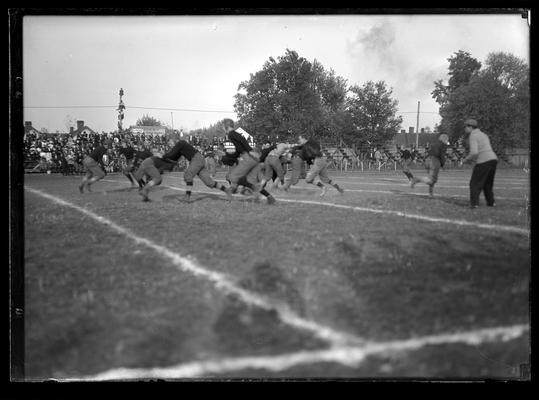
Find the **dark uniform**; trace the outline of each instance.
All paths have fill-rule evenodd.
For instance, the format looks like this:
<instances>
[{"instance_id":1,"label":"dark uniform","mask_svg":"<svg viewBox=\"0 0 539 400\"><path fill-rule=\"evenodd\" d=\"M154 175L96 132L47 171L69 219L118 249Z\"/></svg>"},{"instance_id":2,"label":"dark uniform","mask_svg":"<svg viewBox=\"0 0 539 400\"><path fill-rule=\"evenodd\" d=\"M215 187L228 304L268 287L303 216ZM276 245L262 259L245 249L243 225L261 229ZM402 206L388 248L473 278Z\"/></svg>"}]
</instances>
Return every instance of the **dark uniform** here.
<instances>
[{"instance_id":1,"label":"dark uniform","mask_svg":"<svg viewBox=\"0 0 539 400\"><path fill-rule=\"evenodd\" d=\"M159 185L161 182L161 175L164 170L171 171L182 156L186 158L189 162L189 166L184 173L184 180L187 186L186 195L189 201L194 178L197 174L201 180L210 188L217 188L225 192L230 198L230 193L225 186L213 180L205 166L205 162L204 158L199 151L186 141L180 139L171 150L159 157L151 157L143 161L140 167L135 174L136 179L140 180L144 175L148 175L153 179L139 192L143 198L144 202L148 200L148 196L149 188L154 185ZM149 184L153 181L152 185Z\"/></svg>"},{"instance_id":2,"label":"dark uniform","mask_svg":"<svg viewBox=\"0 0 539 400\"><path fill-rule=\"evenodd\" d=\"M445 163L445 155L448 143L447 136L448 135L442 134L437 141L429 145L428 154L425 164L428 173L428 177L419 178L413 177L411 181L411 187L413 188L417 182L421 182L426 183L429 187L429 195L433 197L433 188L438 179L439 172Z\"/></svg>"},{"instance_id":3,"label":"dark uniform","mask_svg":"<svg viewBox=\"0 0 539 400\"><path fill-rule=\"evenodd\" d=\"M286 191L292 185L298 182L301 171L301 163L305 162L311 166L305 177L307 183L314 184L314 180L318 175L320 181L315 184L322 189L321 196L323 196L326 192L326 188L323 183L329 184L337 189L341 195L345 191L337 184L332 181L328 175L327 170L327 162L321 151L320 144L316 141L311 139L306 141L301 147L295 147L292 149L298 152L296 154L299 159L294 162L294 156L292 160L292 176L291 180L287 181L283 188Z\"/></svg>"},{"instance_id":4,"label":"dark uniform","mask_svg":"<svg viewBox=\"0 0 539 400\"><path fill-rule=\"evenodd\" d=\"M128 178L133 185L135 185L135 181L132 176L134 170L135 170L139 167L141 162L145 159L153 155L149 150L138 151L130 147L120 148L118 151L120 155L124 155L126 162L126 166L122 169L122 173Z\"/></svg>"},{"instance_id":5,"label":"dark uniform","mask_svg":"<svg viewBox=\"0 0 539 400\"><path fill-rule=\"evenodd\" d=\"M102 145L98 145L90 154L85 157L83 161L83 165L86 169L86 173L79 187L79 190L82 194L84 191L84 186L91 192L90 185L103 178L107 175L106 174L102 159L104 154L108 151L109 142L106 142L107 146Z\"/></svg>"},{"instance_id":6,"label":"dark uniform","mask_svg":"<svg viewBox=\"0 0 539 400\"><path fill-rule=\"evenodd\" d=\"M275 204L275 198L258 184L258 176L260 172L260 152L254 150L243 136L234 130L228 131L228 139L234 144L238 161L236 165L232 167L229 173L229 177L232 193L237 190L238 185L242 185L252 190L255 196L255 200L258 200L258 193L262 194L267 198L268 204Z\"/></svg>"},{"instance_id":7,"label":"dark uniform","mask_svg":"<svg viewBox=\"0 0 539 400\"><path fill-rule=\"evenodd\" d=\"M410 165L412 162L412 156L411 152L407 149L404 149L400 151L401 159L401 164L403 173L406 175L410 182L414 178L410 170Z\"/></svg>"}]
</instances>

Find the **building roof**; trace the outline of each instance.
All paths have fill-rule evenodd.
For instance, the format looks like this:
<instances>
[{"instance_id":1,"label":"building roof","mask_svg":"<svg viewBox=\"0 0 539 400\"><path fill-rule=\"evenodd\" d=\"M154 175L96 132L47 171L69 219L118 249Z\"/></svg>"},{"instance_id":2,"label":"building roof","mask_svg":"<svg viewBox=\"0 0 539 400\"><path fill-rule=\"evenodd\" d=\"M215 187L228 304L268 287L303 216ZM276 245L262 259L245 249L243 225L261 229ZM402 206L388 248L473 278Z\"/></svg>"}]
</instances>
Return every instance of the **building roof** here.
<instances>
[{"instance_id":1,"label":"building roof","mask_svg":"<svg viewBox=\"0 0 539 400\"><path fill-rule=\"evenodd\" d=\"M422 146L428 142L431 142L437 138L437 133L419 133L419 138L416 138L416 133L410 134L412 133L397 133L389 143L392 144L402 146L415 145L417 139L419 146Z\"/></svg>"}]
</instances>

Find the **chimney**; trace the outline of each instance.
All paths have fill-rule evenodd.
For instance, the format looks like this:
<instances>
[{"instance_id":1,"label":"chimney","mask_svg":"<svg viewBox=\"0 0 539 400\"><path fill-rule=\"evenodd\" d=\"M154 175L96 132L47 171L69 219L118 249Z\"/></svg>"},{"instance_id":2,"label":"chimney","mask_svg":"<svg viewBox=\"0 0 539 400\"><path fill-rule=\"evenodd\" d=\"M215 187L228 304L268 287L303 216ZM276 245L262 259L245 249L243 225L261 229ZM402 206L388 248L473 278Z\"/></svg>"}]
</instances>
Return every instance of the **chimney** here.
<instances>
[{"instance_id":1,"label":"chimney","mask_svg":"<svg viewBox=\"0 0 539 400\"><path fill-rule=\"evenodd\" d=\"M82 120L78 120L77 123L77 129L79 132L83 130L84 128L84 121Z\"/></svg>"},{"instance_id":2,"label":"chimney","mask_svg":"<svg viewBox=\"0 0 539 400\"><path fill-rule=\"evenodd\" d=\"M424 132L425 134L425 128L421 128L420 132L423 134Z\"/></svg>"},{"instance_id":3,"label":"chimney","mask_svg":"<svg viewBox=\"0 0 539 400\"><path fill-rule=\"evenodd\" d=\"M72 127L70 127L70 134L73 134L74 128Z\"/></svg>"}]
</instances>

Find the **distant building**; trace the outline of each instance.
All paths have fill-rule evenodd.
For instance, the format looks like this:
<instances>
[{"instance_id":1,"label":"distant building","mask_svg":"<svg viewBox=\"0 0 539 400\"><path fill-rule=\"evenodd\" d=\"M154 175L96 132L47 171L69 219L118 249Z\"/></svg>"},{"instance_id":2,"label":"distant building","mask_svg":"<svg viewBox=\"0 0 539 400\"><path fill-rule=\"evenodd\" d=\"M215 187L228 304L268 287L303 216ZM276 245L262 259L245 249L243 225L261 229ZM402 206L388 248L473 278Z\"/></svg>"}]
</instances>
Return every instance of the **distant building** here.
<instances>
[{"instance_id":1,"label":"distant building","mask_svg":"<svg viewBox=\"0 0 539 400\"><path fill-rule=\"evenodd\" d=\"M70 127L70 132L68 133L72 136L76 136L82 134L88 135L89 134L96 134L96 132L92 130L92 129L85 125L83 120L78 120L77 123L77 128L75 129L74 127Z\"/></svg>"},{"instance_id":2,"label":"distant building","mask_svg":"<svg viewBox=\"0 0 539 400\"><path fill-rule=\"evenodd\" d=\"M33 127L31 121L25 121L24 126L24 135L31 134L37 135L38 136L42 134L43 133Z\"/></svg>"},{"instance_id":3,"label":"distant building","mask_svg":"<svg viewBox=\"0 0 539 400\"><path fill-rule=\"evenodd\" d=\"M164 136L167 132L167 128L163 126L130 126L129 130L134 134L155 135Z\"/></svg>"},{"instance_id":4,"label":"distant building","mask_svg":"<svg viewBox=\"0 0 539 400\"><path fill-rule=\"evenodd\" d=\"M417 139L419 146L424 146L427 142L431 142L437 137L437 133L426 133L422 128L418 138L416 138L416 133L414 133L414 128L410 127L408 133L402 130L394 136L392 140L388 142L388 146L415 146Z\"/></svg>"}]
</instances>

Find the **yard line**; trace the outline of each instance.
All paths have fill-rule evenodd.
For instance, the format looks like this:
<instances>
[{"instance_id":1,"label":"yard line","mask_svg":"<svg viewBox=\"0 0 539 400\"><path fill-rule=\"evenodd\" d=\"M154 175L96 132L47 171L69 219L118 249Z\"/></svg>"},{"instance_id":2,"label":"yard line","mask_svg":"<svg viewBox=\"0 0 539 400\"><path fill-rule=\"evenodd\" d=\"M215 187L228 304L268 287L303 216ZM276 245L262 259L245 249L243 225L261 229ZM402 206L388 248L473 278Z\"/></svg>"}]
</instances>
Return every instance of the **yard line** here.
<instances>
[{"instance_id":1,"label":"yard line","mask_svg":"<svg viewBox=\"0 0 539 400\"><path fill-rule=\"evenodd\" d=\"M363 181L357 180L352 181L350 180L344 180L336 178L333 178L333 181L337 183L364 185L390 186L405 186L409 187L411 185L408 183L396 183L374 182L368 182L364 180ZM496 186L495 184L494 190L506 190L525 189L529 189L529 186L522 186L510 187ZM444 185L439 182L436 185L437 188L444 188L465 189L469 189L469 185L463 186Z\"/></svg>"},{"instance_id":2,"label":"yard line","mask_svg":"<svg viewBox=\"0 0 539 400\"><path fill-rule=\"evenodd\" d=\"M479 223L463 220L457 220L435 217L430 217L422 215L405 213L400 211L353 206L331 203L308 200L288 199L274 196L277 200L285 202L298 203L323 206L367 212L381 214L397 215L398 216L430 222L434 222L450 224L499 231L511 232L525 235L529 235L529 230L513 226L492 224ZM193 193L197 193L212 194L221 196L225 196L219 192L213 191L192 190ZM161 185L171 189L185 191L186 189L179 187L167 185ZM236 197L241 197L241 195L237 195ZM118 181L110 181L114 183Z\"/></svg>"},{"instance_id":3,"label":"yard line","mask_svg":"<svg viewBox=\"0 0 539 400\"><path fill-rule=\"evenodd\" d=\"M374 193L395 194L406 194L418 196L423 197L430 197L427 193L402 192L386 191L382 190L356 189L345 189L346 192L370 192ZM527 200L527 196L525 194L522 198L510 197L504 197L496 196L496 199L507 200ZM299 187L295 186L291 186L290 189L299 190L309 189L314 190L314 188L310 188L302 186ZM446 195L446 197L456 197L469 199L469 196L450 194L452 195Z\"/></svg>"},{"instance_id":4,"label":"yard line","mask_svg":"<svg viewBox=\"0 0 539 400\"><path fill-rule=\"evenodd\" d=\"M248 369L255 369L276 372L284 371L293 367L323 363L337 363L351 368L360 366L368 357L391 354L397 354L421 349L427 346L454 344L461 344L474 346L499 340L508 341L518 338L530 329L528 325L515 325L507 327L486 328L472 331L433 335L410 339L381 342L367 342L362 345L354 346L337 346L326 349L310 351L301 351L278 355L229 358L211 360L195 361L168 367L144 368L117 368L93 375L64 379L68 381L107 381L141 379L177 379L210 377L220 374L242 371Z\"/></svg>"},{"instance_id":5,"label":"yard line","mask_svg":"<svg viewBox=\"0 0 539 400\"><path fill-rule=\"evenodd\" d=\"M171 260L171 262L182 270L191 273L195 276L204 278L213 283L215 287L223 292L236 295L247 304L270 310L274 310L282 321L292 327L308 331L318 338L324 340L333 345L347 343L360 343L364 340L351 334L337 331L329 327L321 325L314 321L305 319L297 315L284 304L272 302L271 300L237 286L231 277L224 274L206 269L198 264L194 259L184 257L148 239L139 236L129 230L118 225L106 218L86 209L54 196L36 189L25 186L26 190L46 198L58 204L72 208L82 213L124 235L136 242L152 249L162 256Z\"/></svg>"}]
</instances>

